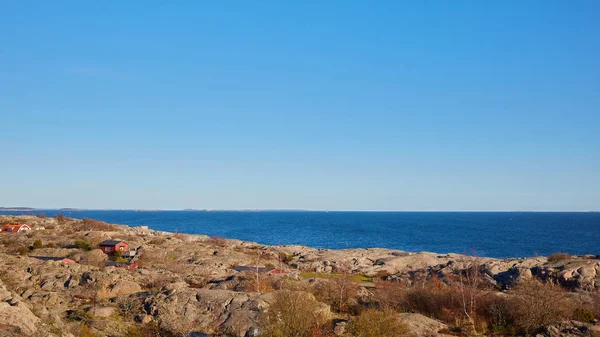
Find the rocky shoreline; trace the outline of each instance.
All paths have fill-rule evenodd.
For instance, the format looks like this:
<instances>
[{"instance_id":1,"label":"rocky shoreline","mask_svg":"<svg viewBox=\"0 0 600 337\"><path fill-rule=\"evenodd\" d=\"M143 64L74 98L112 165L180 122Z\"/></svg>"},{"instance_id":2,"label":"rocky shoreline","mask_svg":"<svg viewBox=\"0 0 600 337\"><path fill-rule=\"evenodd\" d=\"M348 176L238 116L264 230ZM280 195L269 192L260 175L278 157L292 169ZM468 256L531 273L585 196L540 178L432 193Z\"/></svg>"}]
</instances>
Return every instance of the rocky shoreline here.
<instances>
[{"instance_id":1,"label":"rocky shoreline","mask_svg":"<svg viewBox=\"0 0 600 337\"><path fill-rule=\"evenodd\" d=\"M378 297L378 292L394 285L406 293L435 284L442 289L459 289L463 294L470 270L476 270L477 282L472 288L488 296L508 296L522 283L535 280L560 287L567 298L574 297L587 312L594 312L599 297L594 297L600 289L600 257L557 255L547 257L497 259L454 254L416 253L385 249L319 249L301 246L270 246L236 240L158 231L147 228L108 224L88 219L44 218L33 216L0 216L0 224L27 223L33 230L16 233L0 233L0 335L5 336L141 336L145 335L178 336L257 336L265 330L262 318L283 291L303 292L315 300L314 313L323 318L326 335L351 336L344 325L351 324L364 308L382 308L390 294ZM414 306L409 313L397 308L397 316L409 329L412 335L493 333L490 322L485 329L476 326L478 321L466 310L453 310L448 303L450 315L470 319L475 326L466 330ZM591 335L600 331L594 320L579 323L565 316L565 321L550 323L564 325L536 327L536 331L543 335ZM123 240L135 253L130 261L122 256L109 256L96 247L104 240ZM110 260L136 264L136 269L118 268L105 264ZM342 288L342 297L337 298L323 290L332 285ZM344 289L352 289L352 294L345 297ZM55 257L60 259L44 260L39 257ZM70 259L73 263L62 262L60 258ZM503 334L521 333L508 331Z\"/></svg>"}]
</instances>

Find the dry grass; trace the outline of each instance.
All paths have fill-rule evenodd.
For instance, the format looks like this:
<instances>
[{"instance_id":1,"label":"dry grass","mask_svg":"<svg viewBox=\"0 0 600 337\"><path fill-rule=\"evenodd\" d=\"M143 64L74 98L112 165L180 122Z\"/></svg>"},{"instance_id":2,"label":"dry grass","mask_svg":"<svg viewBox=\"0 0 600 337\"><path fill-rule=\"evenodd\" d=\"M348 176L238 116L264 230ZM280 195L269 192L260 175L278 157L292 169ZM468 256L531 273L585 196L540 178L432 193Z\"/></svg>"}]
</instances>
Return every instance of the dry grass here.
<instances>
[{"instance_id":1,"label":"dry grass","mask_svg":"<svg viewBox=\"0 0 600 337\"><path fill-rule=\"evenodd\" d=\"M261 321L261 337L311 337L313 332L326 321L326 318L322 317L315 313L318 303L313 296L305 292L298 292L286 290L276 291L274 301L267 312L264 312Z\"/></svg>"},{"instance_id":2,"label":"dry grass","mask_svg":"<svg viewBox=\"0 0 600 337\"><path fill-rule=\"evenodd\" d=\"M362 312L351 321L349 329L353 337L398 337L407 336L410 332L408 328L398 317L397 313L391 310L368 309Z\"/></svg>"},{"instance_id":3,"label":"dry grass","mask_svg":"<svg viewBox=\"0 0 600 337\"><path fill-rule=\"evenodd\" d=\"M361 283L373 283L373 278L365 275L359 274L355 274L345 275L342 273L329 273L307 272L303 272L299 274L299 276L306 279L316 278L327 279L339 279L345 277L354 282Z\"/></svg>"}]
</instances>

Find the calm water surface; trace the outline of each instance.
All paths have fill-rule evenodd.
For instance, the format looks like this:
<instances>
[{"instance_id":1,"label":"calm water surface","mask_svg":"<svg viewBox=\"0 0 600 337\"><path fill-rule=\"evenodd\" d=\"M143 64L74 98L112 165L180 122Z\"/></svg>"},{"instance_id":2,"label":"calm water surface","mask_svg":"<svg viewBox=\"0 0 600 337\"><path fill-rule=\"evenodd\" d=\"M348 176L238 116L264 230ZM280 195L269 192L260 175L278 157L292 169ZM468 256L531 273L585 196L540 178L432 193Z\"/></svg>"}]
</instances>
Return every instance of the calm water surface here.
<instances>
[{"instance_id":1,"label":"calm water surface","mask_svg":"<svg viewBox=\"0 0 600 337\"><path fill-rule=\"evenodd\" d=\"M152 229L219 236L269 244L295 244L323 248L361 248L376 247L415 251L470 253L474 251L480 256L499 257L514 257L544 255L559 251L574 254L600 254L600 213L476 212L297 212L293 211L269 212L235 212L165 211L147 212L125 211L65 211L43 210L47 215L64 214L69 217L80 218L86 217L131 226L147 225ZM31 212L0 212L0 214L31 214Z\"/></svg>"}]
</instances>

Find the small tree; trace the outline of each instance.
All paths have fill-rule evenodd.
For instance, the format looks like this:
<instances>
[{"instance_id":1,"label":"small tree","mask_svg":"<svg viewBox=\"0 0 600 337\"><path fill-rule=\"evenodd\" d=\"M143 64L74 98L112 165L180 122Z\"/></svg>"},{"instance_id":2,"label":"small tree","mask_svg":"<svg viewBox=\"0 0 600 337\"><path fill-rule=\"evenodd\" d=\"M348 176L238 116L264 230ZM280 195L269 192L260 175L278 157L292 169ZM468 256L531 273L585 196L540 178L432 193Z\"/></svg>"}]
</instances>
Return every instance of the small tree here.
<instances>
[{"instance_id":1,"label":"small tree","mask_svg":"<svg viewBox=\"0 0 600 337\"><path fill-rule=\"evenodd\" d=\"M481 281L480 264L477 257L473 255L463 271L459 271L458 277L459 281L460 301L462 308L464 314L468 320L469 330L474 330L475 317L474 317L477 310L477 298L479 294L479 288Z\"/></svg>"},{"instance_id":2,"label":"small tree","mask_svg":"<svg viewBox=\"0 0 600 337\"><path fill-rule=\"evenodd\" d=\"M358 290L358 285L351 278L351 266L349 262L345 261L338 263L335 268L336 274L333 274L329 280L316 283L313 291L319 300L331 305L336 311L341 312L348 313L350 308L350 303L352 299L356 297Z\"/></svg>"},{"instance_id":3,"label":"small tree","mask_svg":"<svg viewBox=\"0 0 600 337\"><path fill-rule=\"evenodd\" d=\"M255 282L256 280L255 287L255 291L259 292L261 291L260 286L260 266L259 268L260 259L263 253L263 251L261 251L257 253L256 265Z\"/></svg>"}]
</instances>

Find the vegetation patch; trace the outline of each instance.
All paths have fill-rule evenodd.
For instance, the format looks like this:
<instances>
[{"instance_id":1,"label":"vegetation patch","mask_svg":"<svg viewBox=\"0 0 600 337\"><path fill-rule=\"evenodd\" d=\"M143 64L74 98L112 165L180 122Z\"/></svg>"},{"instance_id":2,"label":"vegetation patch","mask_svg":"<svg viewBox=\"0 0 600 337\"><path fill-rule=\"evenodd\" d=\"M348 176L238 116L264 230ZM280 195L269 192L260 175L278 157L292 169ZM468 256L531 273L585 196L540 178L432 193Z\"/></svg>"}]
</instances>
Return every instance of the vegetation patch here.
<instances>
[{"instance_id":1,"label":"vegetation patch","mask_svg":"<svg viewBox=\"0 0 600 337\"><path fill-rule=\"evenodd\" d=\"M313 278L330 279L337 279L346 277L346 276L342 273L330 273L308 272L303 272L299 274L301 278L309 279ZM350 281L361 283L373 283L373 278L365 275L359 274L354 274L347 276Z\"/></svg>"}]
</instances>

